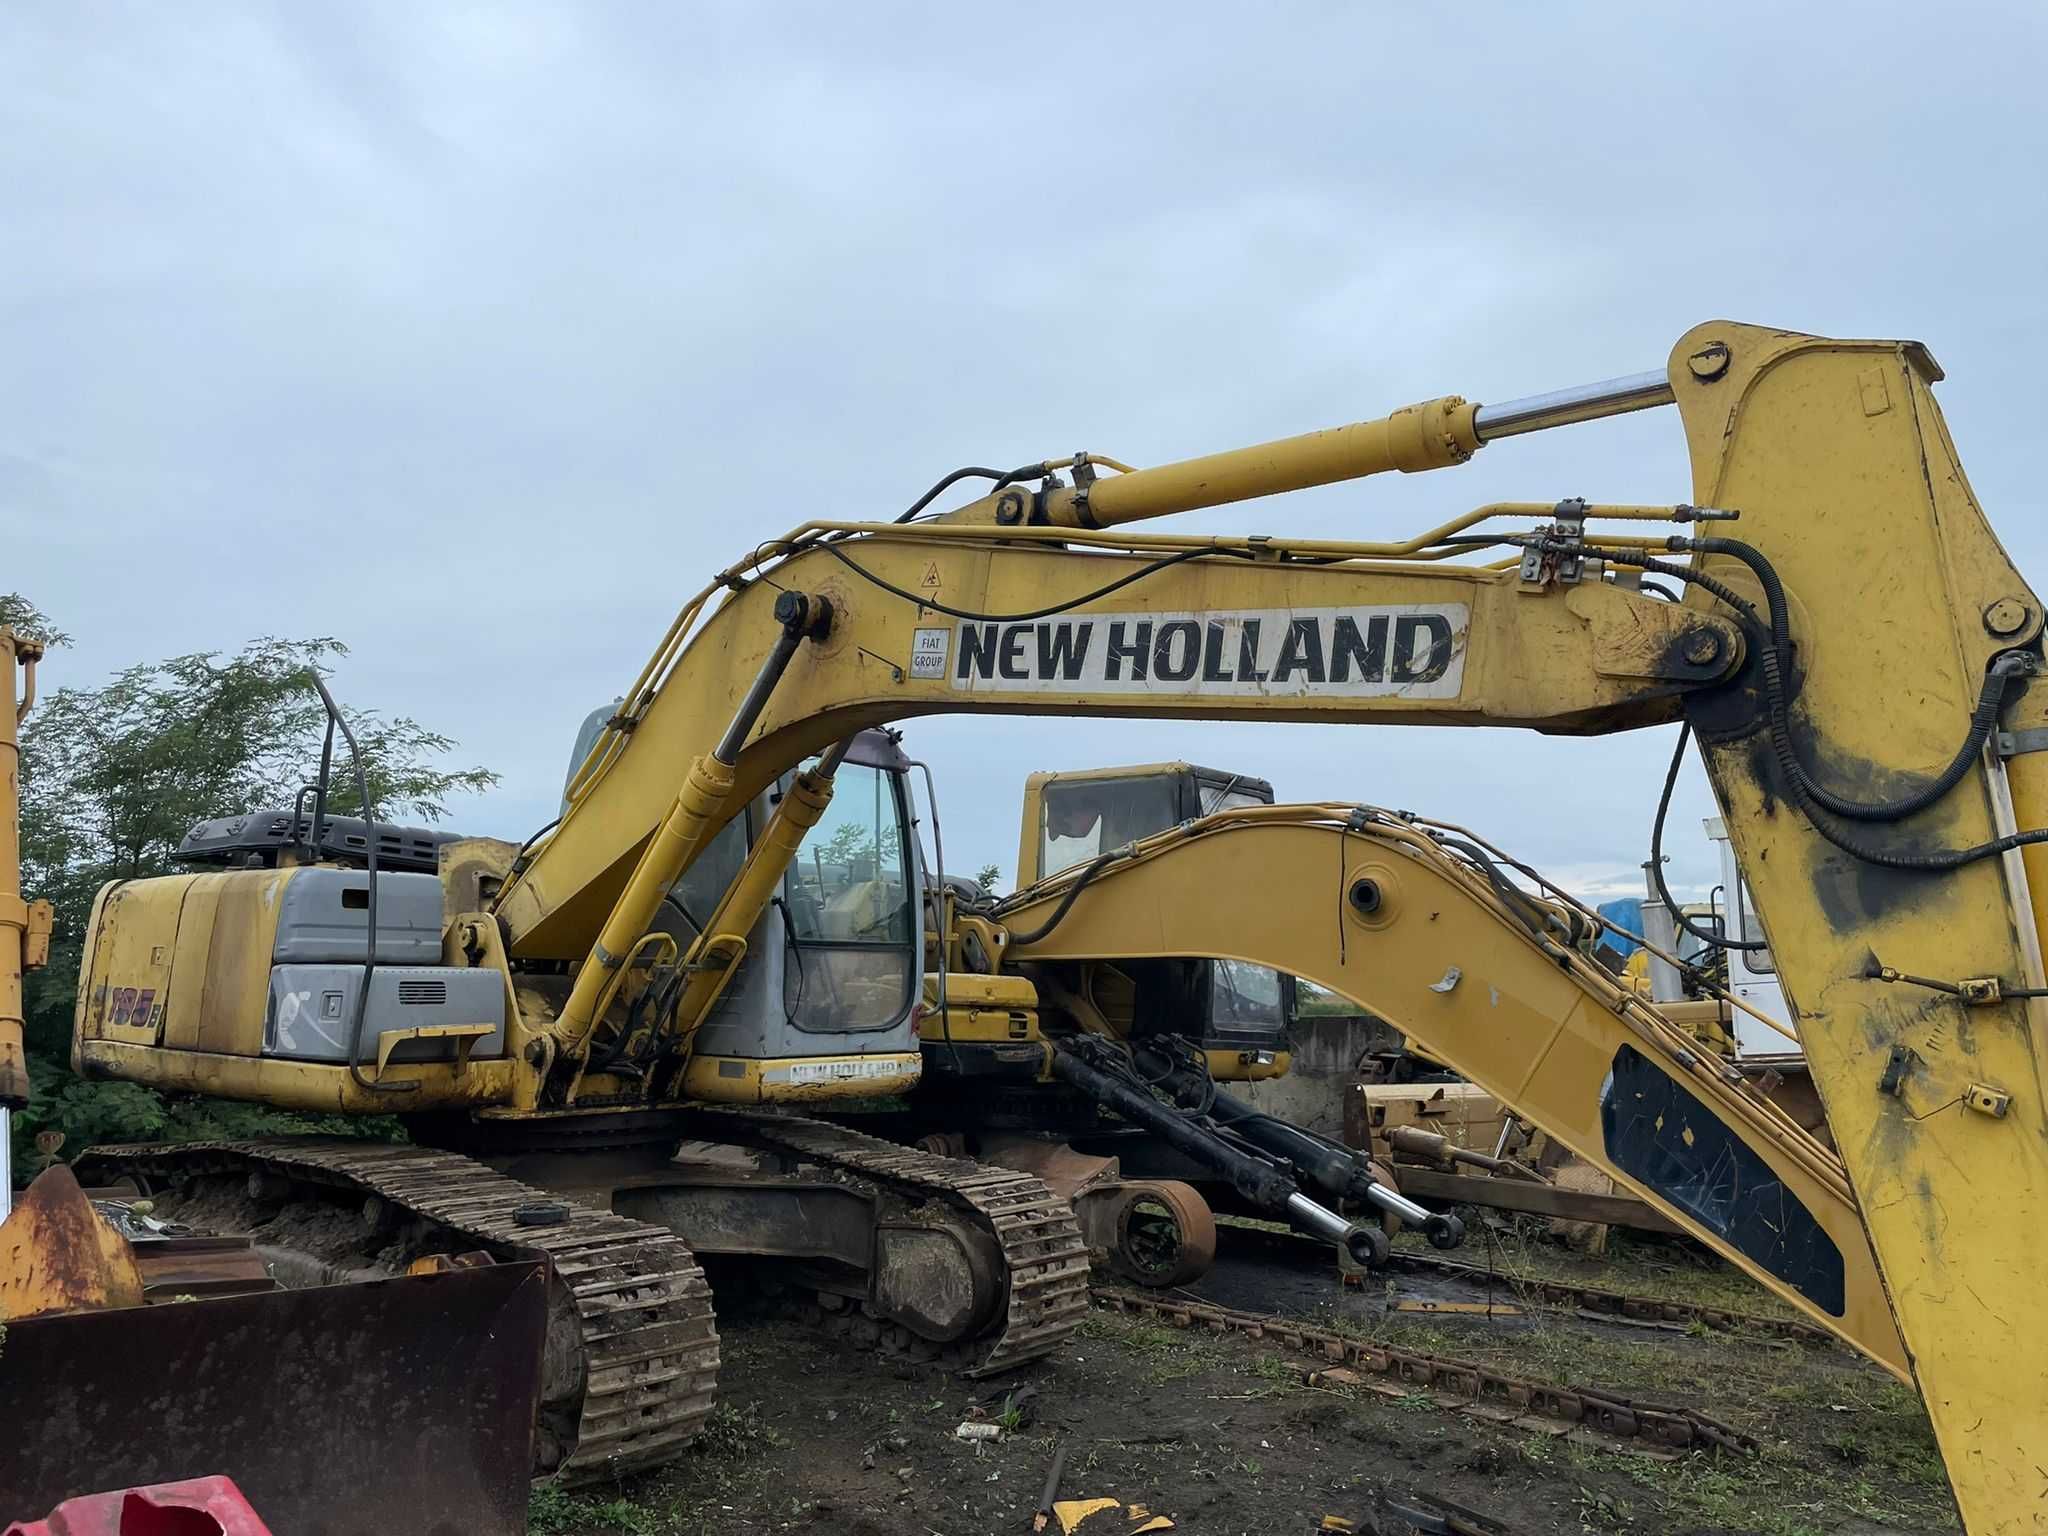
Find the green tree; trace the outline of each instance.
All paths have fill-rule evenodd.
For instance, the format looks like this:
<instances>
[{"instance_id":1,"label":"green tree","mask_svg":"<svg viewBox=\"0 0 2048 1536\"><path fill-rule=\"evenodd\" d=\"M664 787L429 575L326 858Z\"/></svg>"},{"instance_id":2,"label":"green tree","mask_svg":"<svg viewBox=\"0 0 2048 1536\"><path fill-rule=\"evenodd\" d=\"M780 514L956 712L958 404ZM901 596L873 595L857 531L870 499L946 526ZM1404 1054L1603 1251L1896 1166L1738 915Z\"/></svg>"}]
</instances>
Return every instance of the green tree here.
<instances>
[{"instance_id":1,"label":"green tree","mask_svg":"<svg viewBox=\"0 0 2048 1536\"><path fill-rule=\"evenodd\" d=\"M983 895L993 895L1001 879L1001 870L997 864L991 863L980 867L975 876L976 883Z\"/></svg>"},{"instance_id":2,"label":"green tree","mask_svg":"<svg viewBox=\"0 0 2048 1536\"><path fill-rule=\"evenodd\" d=\"M70 637L55 628L33 603L17 592L0 593L0 627L11 628L24 637L43 642L47 647L68 645Z\"/></svg>"},{"instance_id":3,"label":"green tree","mask_svg":"<svg viewBox=\"0 0 2048 1536\"><path fill-rule=\"evenodd\" d=\"M200 653L129 668L99 688L59 688L30 714L22 732L22 848L24 893L52 901L57 917L50 965L29 978L26 1037L36 1102L16 1118L17 1141L43 1128L62 1130L71 1149L108 1138L242 1134L304 1121L257 1107L186 1098L174 1102L138 1085L83 1082L67 1066L78 967L92 900L103 883L172 872L172 854L193 823L268 806L286 806L317 773L327 714L310 677L347 650L335 639L255 640L235 654ZM484 768L448 769L440 763L455 743L409 718L350 710L376 815L436 822L451 796L487 789L498 777ZM347 746L337 734L330 804L340 814L359 810ZM10 597L49 634L56 633L32 606Z\"/></svg>"}]
</instances>

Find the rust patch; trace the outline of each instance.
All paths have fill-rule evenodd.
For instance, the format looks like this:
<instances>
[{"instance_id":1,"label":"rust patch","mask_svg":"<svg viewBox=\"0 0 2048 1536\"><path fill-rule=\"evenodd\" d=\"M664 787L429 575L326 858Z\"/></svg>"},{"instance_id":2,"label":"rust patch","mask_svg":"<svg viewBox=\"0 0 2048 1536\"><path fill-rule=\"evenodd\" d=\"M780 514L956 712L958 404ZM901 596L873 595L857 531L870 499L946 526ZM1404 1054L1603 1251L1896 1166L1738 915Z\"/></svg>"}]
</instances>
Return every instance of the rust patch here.
<instances>
[{"instance_id":1,"label":"rust patch","mask_svg":"<svg viewBox=\"0 0 2048 1536\"><path fill-rule=\"evenodd\" d=\"M98 1216L67 1165L56 1164L38 1176L0 1229L0 1320L9 1321L68 1312L139 1306L144 1302L144 1280L129 1245Z\"/></svg>"}]
</instances>

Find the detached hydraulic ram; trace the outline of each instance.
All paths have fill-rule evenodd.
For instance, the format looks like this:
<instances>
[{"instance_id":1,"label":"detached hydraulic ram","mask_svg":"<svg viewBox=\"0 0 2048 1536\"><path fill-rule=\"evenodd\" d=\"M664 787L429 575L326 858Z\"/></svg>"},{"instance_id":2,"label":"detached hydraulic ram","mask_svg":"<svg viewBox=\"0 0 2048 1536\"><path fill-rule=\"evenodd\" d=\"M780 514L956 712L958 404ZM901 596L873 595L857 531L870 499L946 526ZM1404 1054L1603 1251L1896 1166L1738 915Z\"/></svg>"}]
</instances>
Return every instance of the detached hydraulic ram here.
<instances>
[{"instance_id":1,"label":"detached hydraulic ram","mask_svg":"<svg viewBox=\"0 0 2048 1536\"><path fill-rule=\"evenodd\" d=\"M1364 1199L1426 1229L1440 1246L1454 1246L1463 1234L1454 1218L1437 1216L1387 1190L1359 1168L1346 1170L1341 1178L1328 1164L1328 1153L1351 1156L1279 1121L1269 1121L1234 1100L1225 1111L1218 1093L1216 1119L1231 1113L1245 1122L1262 1121L1269 1136L1277 1128L1299 1138L1294 1150L1315 1153L1318 1161L1306 1166L1281 1149L1282 1138L1273 1134L1271 1145L1234 1127L1228 1133L1190 1111L1169 1105L1089 1057L1113 1051L1106 1043L1086 1036L1055 1043L1050 1067L1054 1075L1098 1105L1147 1130L1172 1147L1225 1179L1236 1193L1257 1208L1335 1244L1345 1266L1370 1267L1384 1261L1388 1251L1387 1235L1375 1226L1353 1222L1300 1191L1299 1177L1306 1177L1327 1191ZM1255 1150L1249 1152L1236 1143L1247 1140Z\"/></svg>"},{"instance_id":2,"label":"detached hydraulic ram","mask_svg":"<svg viewBox=\"0 0 2048 1536\"><path fill-rule=\"evenodd\" d=\"M1185 1107L1202 1106L1201 1112L1262 1151L1287 1161L1300 1177L1338 1202L1364 1202L1424 1232L1434 1247L1447 1250L1460 1246L1465 1235L1461 1220L1453 1214L1433 1212L1407 1199L1375 1177L1367 1159L1349 1148L1266 1113L1238 1099L1195 1070L1153 1046L1142 1043L1133 1049L1139 1069Z\"/></svg>"}]
</instances>

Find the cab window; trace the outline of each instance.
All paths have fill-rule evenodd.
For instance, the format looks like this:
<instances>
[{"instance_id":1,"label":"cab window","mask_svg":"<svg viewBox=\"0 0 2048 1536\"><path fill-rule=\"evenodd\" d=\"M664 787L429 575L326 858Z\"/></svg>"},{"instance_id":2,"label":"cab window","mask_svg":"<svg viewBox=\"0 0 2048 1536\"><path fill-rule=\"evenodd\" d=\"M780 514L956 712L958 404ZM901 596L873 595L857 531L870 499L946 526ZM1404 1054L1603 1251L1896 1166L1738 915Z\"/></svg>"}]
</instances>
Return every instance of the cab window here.
<instances>
[{"instance_id":1,"label":"cab window","mask_svg":"<svg viewBox=\"0 0 2048 1536\"><path fill-rule=\"evenodd\" d=\"M1043 787L1040 877L1049 876L1171 826L1179 820L1174 779L1166 774L1127 779L1055 779Z\"/></svg>"},{"instance_id":2,"label":"cab window","mask_svg":"<svg viewBox=\"0 0 2048 1536\"><path fill-rule=\"evenodd\" d=\"M807 1030L840 1032L884 1027L902 1016L912 1000L919 943L913 920L914 883L908 873L905 809L897 777L885 770L849 763L839 768L831 802L818 825L809 832L784 878L782 900L791 940L785 964L784 1003L791 1022Z\"/></svg>"}]
</instances>

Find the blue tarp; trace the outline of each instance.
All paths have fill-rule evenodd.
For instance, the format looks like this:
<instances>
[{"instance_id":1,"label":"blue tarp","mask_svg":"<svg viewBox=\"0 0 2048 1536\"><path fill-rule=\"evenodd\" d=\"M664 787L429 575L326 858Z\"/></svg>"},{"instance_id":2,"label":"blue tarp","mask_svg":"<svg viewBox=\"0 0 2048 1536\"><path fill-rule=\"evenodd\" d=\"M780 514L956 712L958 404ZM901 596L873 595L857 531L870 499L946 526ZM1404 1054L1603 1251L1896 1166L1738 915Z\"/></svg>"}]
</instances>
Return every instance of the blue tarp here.
<instances>
[{"instance_id":1,"label":"blue tarp","mask_svg":"<svg viewBox=\"0 0 2048 1536\"><path fill-rule=\"evenodd\" d=\"M1598 904L1596 910L1600 915L1632 933L1642 934L1642 898L1621 898ZM1604 932L1599 942L1617 952L1625 959L1641 946L1635 940L1625 939L1610 931Z\"/></svg>"}]
</instances>

